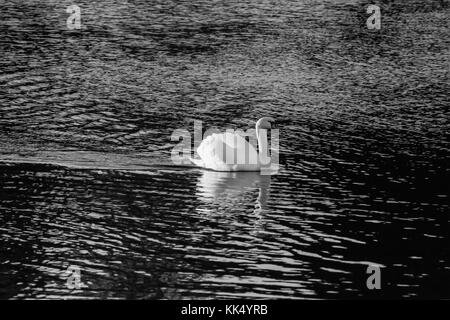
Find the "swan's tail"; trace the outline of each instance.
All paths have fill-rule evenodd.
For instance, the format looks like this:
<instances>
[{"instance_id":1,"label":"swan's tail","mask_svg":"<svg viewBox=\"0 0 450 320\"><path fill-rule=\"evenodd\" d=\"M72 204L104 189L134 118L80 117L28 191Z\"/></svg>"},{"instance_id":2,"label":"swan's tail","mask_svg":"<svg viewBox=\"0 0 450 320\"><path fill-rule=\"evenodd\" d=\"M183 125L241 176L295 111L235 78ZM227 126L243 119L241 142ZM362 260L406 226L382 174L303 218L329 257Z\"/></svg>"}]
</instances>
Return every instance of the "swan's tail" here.
<instances>
[{"instance_id":1,"label":"swan's tail","mask_svg":"<svg viewBox=\"0 0 450 320\"><path fill-rule=\"evenodd\" d=\"M204 162L200 159L195 159L191 157L189 158L192 163L199 167L204 167Z\"/></svg>"}]
</instances>

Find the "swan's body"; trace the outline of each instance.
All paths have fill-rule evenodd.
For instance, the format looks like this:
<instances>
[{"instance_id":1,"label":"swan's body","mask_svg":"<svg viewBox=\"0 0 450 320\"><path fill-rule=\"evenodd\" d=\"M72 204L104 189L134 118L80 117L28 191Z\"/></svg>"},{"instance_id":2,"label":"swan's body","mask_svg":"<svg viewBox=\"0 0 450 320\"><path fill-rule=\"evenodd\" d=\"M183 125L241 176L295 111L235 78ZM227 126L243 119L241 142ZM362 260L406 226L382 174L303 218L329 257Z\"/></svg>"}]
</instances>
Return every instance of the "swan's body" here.
<instances>
[{"instance_id":1,"label":"swan's body","mask_svg":"<svg viewBox=\"0 0 450 320\"><path fill-rule=\"evenodd\" d=\"M191 158L191 162L200 167L211 169L217 171L260 171L262 167L261 159L265 159L261 155L267 156L267 137L260 134L261 130L271 129L270 123L274 119L263 117L256 124L256 134L258 142L258 147L260 154L256 151L255 147L239 134L234 132L215 133L205 138L197 149L197 153L201 159L195 159Z\"/></svg>"}]
</instances>

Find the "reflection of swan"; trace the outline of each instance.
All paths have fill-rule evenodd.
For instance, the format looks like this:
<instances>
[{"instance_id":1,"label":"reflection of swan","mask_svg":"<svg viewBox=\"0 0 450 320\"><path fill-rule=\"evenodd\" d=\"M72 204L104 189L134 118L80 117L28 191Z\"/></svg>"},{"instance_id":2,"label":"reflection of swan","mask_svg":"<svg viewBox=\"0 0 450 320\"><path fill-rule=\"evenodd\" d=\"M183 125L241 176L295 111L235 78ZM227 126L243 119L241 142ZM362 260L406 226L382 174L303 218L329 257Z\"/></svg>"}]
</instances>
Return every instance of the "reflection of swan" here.
<instances>
[{"instance_id":1,"label":"reflection of swan","mask_svg":"<svg viewBox=\"0 0 450 320\"><path fill-rule=\"evenodd\" d=\"M270 186L271 176L269 175L262 175L258 172L224 172L208 171L204 170L199 180L197 187L198 195L207 202L218 202L224 206L228 206L232 201L249 202L255 201L250 198L246 201L246 191L249 191L259 189L259 194L256 202L256 211L260 211L266 208L268 196L268 190Z\"/></svg>"},{"instance_id":2,"label":"reflection of swan","mask_svg":"<svg viewBox=\"0 0 450 320\"><path fill-rule=\"evenodd\" d=\"M256 122L256 133L260 155L254 147L242 136L235 132L217 133L213 134L205 138L198 147L197 152L201 159L190 159L194 164L201 167L218 171L259 171L263 165L271 163L268 157L267 134L267 130L271 128L271 123L275 119L268 117L263 117Z\"/></svg>"}]
</instances>

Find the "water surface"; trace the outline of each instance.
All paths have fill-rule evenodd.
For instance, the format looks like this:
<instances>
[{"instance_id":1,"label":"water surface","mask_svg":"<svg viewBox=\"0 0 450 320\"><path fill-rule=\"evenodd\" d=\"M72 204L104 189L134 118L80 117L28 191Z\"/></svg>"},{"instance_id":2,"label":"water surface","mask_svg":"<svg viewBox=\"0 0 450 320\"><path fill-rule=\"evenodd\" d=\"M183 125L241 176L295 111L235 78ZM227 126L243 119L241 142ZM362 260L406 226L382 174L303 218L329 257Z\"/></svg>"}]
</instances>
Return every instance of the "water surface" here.
<instances>
[{"instance_id":1,"label":"water surface","mask_svg":"<svg viewBox=\"0 0 450 320\"><path fill-rule=\"evenodd\" d=\"M445 1L410 1L402 5L382 0L382 29L367 31L364 1L76 1L82 10L82 30L67 30L65 10L73 1L16 1L2 1L0 8L0 298L137 298L141 299L222 298L450 298L449 219L449 47L449 7ZM170 153L176 142L169 140L173 130L183 128L193 132L193 120L202 120L204 127L249 129L260 116L276 117L280 131L280 173L269 177L253 173L219 173L171 164ZM366 286L368 264L382 267L382 290L369 291ZM79 266L84 287L79 290L68 289L65 272L69 266Z\"/></svg>"}]
</instances>

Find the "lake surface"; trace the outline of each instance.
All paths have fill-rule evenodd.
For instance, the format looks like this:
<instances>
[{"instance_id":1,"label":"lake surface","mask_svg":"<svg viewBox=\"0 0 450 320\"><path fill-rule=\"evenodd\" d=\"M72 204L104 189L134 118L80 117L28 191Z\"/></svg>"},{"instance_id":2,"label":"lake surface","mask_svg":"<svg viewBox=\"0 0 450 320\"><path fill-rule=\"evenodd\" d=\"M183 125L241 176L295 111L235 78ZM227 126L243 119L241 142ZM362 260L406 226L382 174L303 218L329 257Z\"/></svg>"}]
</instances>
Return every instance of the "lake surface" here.
<instances>
[{"instance_id":1,"label":"lake surface","mask_svg":"<svg viewBox=\"0 0 450 320\"><path fill-rule=\"evenodd\" d=\"M446 1L409 1L405 5L379 0L382 15L381 30L367 30L365 1L112 1L75 1L81 8L82 30L68 30L66 9L73 1L1 1L0 6L0 299L50 298L128 298L132 299L271 298L450 298L449 201L450 180L449 75L450 52L449 7ZM193 130L193 120L201 120L206 127L250 129L261 116L275 117L280 131L280 173L268 177L253 173L219 173L171 163L171 152L176 143L169 138L175 129ZM369 290L366 285L368 265L381 267L381 290ZM79 268L82 287L74 290L67 286L68 267Z\"/></svg>"}]
</instances>

